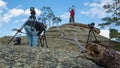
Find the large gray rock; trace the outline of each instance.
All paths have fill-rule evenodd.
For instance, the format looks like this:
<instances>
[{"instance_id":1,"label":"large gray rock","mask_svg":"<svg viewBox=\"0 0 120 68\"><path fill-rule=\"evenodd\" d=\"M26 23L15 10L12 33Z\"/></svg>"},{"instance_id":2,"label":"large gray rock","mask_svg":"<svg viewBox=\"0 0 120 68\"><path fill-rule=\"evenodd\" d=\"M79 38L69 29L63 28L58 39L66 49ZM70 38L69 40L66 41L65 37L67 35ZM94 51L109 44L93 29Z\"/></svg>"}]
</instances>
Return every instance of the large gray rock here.
<instances>
[{"instance_id":1,"label":"large gray rock","mask_svg":"<svg viewBox=\"0 0 120 68\"><path fill-rule=\"evenodd\" d=\"M48 30L46 33L46 35L48 39L48 43L51 45L57 44L58 45L62 45L60 44L65 45L70 45L74 43L72 42L61 38L61 31L60 33L59 28L62 32L63 34L64 32L64 35L70 38L74 38L76 35L78 40L82 45L86 45L86 41L87 43L89 29L87 25L85 24L78 23L74 23L72 24L65 24L61 26L55 27L53 27L49 29ZM94 28L93 31L94 32L96 37L100 44L104 44L102 45L109 47L114 46L114 42L113 44L109 39L104 37L100 35L99 36L100 30L96 28ZM92 34L91 38L94 42L95 39L94 36ZM62 44L63 43L65 44Z\"/></svg>"},{"instance_id":2,"label":"large gray rock","mask_svg":"<svg viewBox=\"0 0 120 68\"><path fill-rule=\"evenodd\" d=\"M1 68L104 68L97 65L93 62L92 61L85 58L84 56L85 55L81 53L81 51L75 42L70 40L67 40L61 37L61 34L64 33L65 36L69 38L74 38L76 36L81 45L84 46L86 45L87 38L89 29L88 29L87 25L83 24L79 24L73 23L75 24L67 24L60 26L59 27L59 28L62 32L62 33L59 31L57 27L53 27L47 30L46 35L47 41L49 48L40 48L40 46L35 48L33 47L29 47L27 42L27 38L26 37L22 37L22 45L14 46L13 45L14 42L10 42L12 43L8 45L10 46L6 46L6 43L11 39L8 37L4 37L0 39L1 44L0 47L0 64ZM98 40L100 40L100 43L103 44L103 43L107 46L112 46L112 44L109 39L103 37L99 35L100 30L96 28L94 30Z\"/></svg>"},{"instance_id":3,"label":"large gray rock","mask_svg":"<svg viewBox=\"0 0 120 68\"><path fill-rule=\"evenodd\" d=\"M68 50L62 49L48 48L50 49L45 48L41 48L37 47L36 48L27 46L17 46L9 45L11 46L1 45L0 48L0 68L89 68L87 67L92 68L104 68L97 65L93 62L84 58L83 56L82 58L82 53L79 52L81 51Z\"/></svg>"}]
</instances>

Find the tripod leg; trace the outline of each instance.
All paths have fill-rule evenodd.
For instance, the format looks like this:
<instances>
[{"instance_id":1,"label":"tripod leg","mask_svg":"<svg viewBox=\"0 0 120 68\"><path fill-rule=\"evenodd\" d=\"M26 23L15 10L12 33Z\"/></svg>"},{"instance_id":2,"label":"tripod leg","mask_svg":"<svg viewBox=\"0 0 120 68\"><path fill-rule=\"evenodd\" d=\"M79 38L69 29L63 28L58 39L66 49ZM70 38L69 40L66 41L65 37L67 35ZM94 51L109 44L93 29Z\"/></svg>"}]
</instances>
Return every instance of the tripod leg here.
<instances>
[{"instance_id":1,"label":"tripod leg","mask_svg":"<svg viewBox=\"0 0 120 68\"><path fill-rule=\"evenodd\" d=\"M11 44L10 43L15 37L19 32L20 31L23 29L26 23L26 21L22 26L16 33L10 40L10 41L8 41L7 45Z\"/></svg>"},{"instance_id":2,"label":"tripod leg","mask_svg":"<svg viewBox=\"0 0 120 68\"><path fill-rule=\"evenodd\" d=\"M43 48L42 39L39 35L39 40L41 44L41 48L42 46Z\"/></svg>"},{"instance_id":3,"label":"tripod leg","mask_svg":"<svg viewBox=\"0 0 120 68\"><path fill-rule=\"evenodd\" d=\"M40 39L40 36L38 34L38 46L40 45L40 41L39 43Z\"/></svg>"},{"instance_id":4,"label":"tripod leg","mask_svg":"<svg viewBox=\"0 0 120 68\"><path fill-rule=\"evenodd\" d=\"M47 49L48 47L46 38L45 31L44 33L44 38Z\"/></svg>"},{"instance_id":5,"label":"tripod leg","mask_svg":"<svg viewBox=\"0 0 120 68\"><path fill-rule=\"evenodd\" d=\"M31 34L31 45L29 46L33 46L32 43L33 39Z\"/></svg>"},{"instance_id":6,"label":"tripod leg","mask_svg":"<svg viewBox=\"0 0 120 68\"><path fill-rule=\"evenodd\" d=\"M18 33L18 31L10 40L7 44L8 46L9 44L15 37Z\"/></svg>"},{"instance_id":7,"label":"tripod leg","mask_svg":"<svg viewBox=\"0 0 120 68\"><path fill-rule=\"evenodd\" d=\"M91 30L89 30L87 41L87 45L88 44L90 37Z\"/></svg>"},{"instance_id":8,"label":"tripod leg","mask_svg":"<svg viewBox=\"0 0 120 68\"><path fill-rule=\"evenodd\" d=\"M95 41L97 41L97 39L94 32L92 31L95 38Z\"/></svg>"}]
</instances>

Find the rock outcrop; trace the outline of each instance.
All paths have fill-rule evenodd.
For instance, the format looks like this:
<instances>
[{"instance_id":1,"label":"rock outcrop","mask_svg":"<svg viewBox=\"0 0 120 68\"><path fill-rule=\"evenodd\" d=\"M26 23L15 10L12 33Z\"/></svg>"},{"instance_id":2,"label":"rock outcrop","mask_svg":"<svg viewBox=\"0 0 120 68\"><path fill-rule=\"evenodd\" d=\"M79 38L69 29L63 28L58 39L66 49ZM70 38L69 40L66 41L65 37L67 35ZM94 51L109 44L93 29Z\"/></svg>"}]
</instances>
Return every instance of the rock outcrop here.
<instances>
[{"instance_id":1,"label":"rock outcrop","mask_svg":"<svg viewBox=\"0 0 120 68\"><path fill-rule=\"evenodd\" d=\"M87 67L92 68L104 68L102 67L97 65L93 62L89 60L85 59L87 58L82 57L82 53L78 50L79 51L72 50L71 51L69 46L68 49L50 48L45 48L35 47L37 48L26 46L14 46L12 45L8 46L4 45L0 45L0 68L71 68L69 67L74 68L89 68Z\"/></svg>"},{"instance_id":2,"label":"rock outcrop","mask_svg":"<svg viewBox=\"0 0 120 68\"><path fill-rule=\"evenodd\" d=\"M22 37L22 41L21 45L13 45L14 42L11 42L8 47L6 44L10 39L12 37L4 37L0 39L1 44L0 49L0 67L3 68L15 68L13 67L20 68L71 68L105 68L98 65L89 59L87 59L85 54L87 53L81 53L81 47L85 47L87 40L89 30L88 26L84 24L75 23L73 24L65 24L61 26L55 27L51 27L51 28L47 30L46 34L47 42L49 48L42 48L39 46L35 48L33 47L29 47L28 44L27 39L26 37ZM113 45L113 43L108 39L104 37L99 35L100 31L99 29L95 28L94 31L97 38L98 41L99 39L99 43L102 44L107 47L112 47ZM95 40L94 37L91 37L92 40ZM80 44L79 45L79 46L76 45Z\"/></svg>"},{"instance_id":3,"label":"rock outcrop","mask_svg":"<svg viewBox=\"0 0 120 68\"><path fill-rule=\"evenodd\" d=\"M65 43L63 44L62 45L69 45L70 43L73 44L75 43L61 38L61 34L64 33L64 35L70 38L72 38L77 37L78 41L83 45L87 45L86 44L88 37L89 29L87 25L85 24L73 23L75 24L65 24L61 26L60 25L57 29L57 27L53 27L49 29L46 33L46 35L48 39L52 39L53 40L48 40L48 44L52 45L52 43L56 44L59 45L62 43ZM97 39L101 45L102 44L106 46L106 47L110 47L114 46L114 42L113 44L109 39L104 37L100 35L99 36L100 30L96 28L93 29ZM95 39L92 35L91 39L94 41ZM62 32L62 33L59 31L60 29ZM55 42L53 41L57 41L58 42L53 43Z\"/></svg>"}]
</instances>

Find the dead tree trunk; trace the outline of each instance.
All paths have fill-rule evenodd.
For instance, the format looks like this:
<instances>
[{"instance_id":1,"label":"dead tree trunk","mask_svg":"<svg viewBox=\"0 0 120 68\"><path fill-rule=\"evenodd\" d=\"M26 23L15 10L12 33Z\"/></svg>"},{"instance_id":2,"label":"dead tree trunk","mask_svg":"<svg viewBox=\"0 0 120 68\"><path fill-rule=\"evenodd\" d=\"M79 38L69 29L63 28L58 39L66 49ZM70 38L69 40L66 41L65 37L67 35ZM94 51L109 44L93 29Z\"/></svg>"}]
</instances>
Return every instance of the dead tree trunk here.
<instances>
[{"instance_id":1,"label":"dead tree trunk","mask_svg":"<svg viewBox=\"0 0 120 68\"><path fill-rule=\"evenodd\" d=\"M120 52L109 48L107 48L101 45L94 43L89 43L86 47L87 51L88 49L88 55L90 55L86 57L86 58L91 60L95 62L97 64L103 66L107 68L119 68L120 66Z\"/></svg>"}]
</instances>

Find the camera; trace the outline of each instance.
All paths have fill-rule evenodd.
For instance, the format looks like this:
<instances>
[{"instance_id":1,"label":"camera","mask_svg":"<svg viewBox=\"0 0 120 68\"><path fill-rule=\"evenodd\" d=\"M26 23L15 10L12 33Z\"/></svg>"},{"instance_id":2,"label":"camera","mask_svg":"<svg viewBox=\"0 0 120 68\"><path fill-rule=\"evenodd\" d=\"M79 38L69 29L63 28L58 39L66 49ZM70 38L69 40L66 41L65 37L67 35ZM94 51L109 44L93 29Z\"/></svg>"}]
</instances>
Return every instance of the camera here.
<instances>
[{"instance_id":1,"label":"camera","mask_svg":"<svg viewBox=\"0 0 120 68\"><path fill-rule=\"evenodd\" d=\"M95 25L93 22L89 24L88 25L89 29L93 29Z\"/></svg>"},{"instance_id":2,"label":"camera","mask_svg":"<svg viewBox=\"0 0 120 68\"><path fill-rule=\"evenodd\" d=\"M34 7L30 7L31 16L35 16L36 12L35 14L35 8Z\"/></svg>"}]
</instances>

